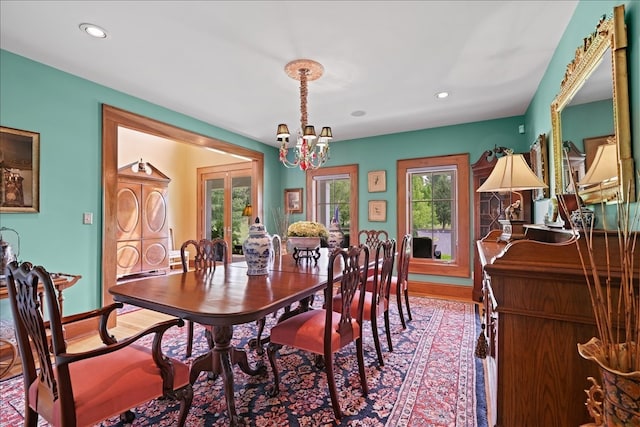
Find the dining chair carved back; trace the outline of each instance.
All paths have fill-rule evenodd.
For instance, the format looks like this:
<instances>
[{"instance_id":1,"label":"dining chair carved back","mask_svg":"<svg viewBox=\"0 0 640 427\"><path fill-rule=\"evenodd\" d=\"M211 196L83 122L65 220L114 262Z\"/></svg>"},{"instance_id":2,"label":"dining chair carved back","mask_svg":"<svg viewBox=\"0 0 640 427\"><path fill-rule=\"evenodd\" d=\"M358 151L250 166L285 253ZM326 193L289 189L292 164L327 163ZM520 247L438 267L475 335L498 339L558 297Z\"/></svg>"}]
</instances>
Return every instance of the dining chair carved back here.
<instances>
[{"instance_id":1,"label":"dining chair carved back","mask_svg":"<svg viewBox=\"0 0 640 427\"><path fill-rule=\"evenodd\" d=\"M272 254L271 261L274 262L278 262L281 260L282 252L282 241L281 237L277 234L272 234L271 239L272 237L272 251L271 256Z\"/></svg>"},{"instance_id":2,"label":"dining chair carved back","mask_svg":"<svg viewBox=\"0 0 640 427\"><path fill-rule=\"evenodd\" d=\"M194 240L187 240L181 246L180 252L182 261L183 272L189 271L189 247L193 247L195 254L193 264L194 270L214 272L218 262L226 267L228 258L228 246L225 240L221 238L217 238L212 240L202 239L198 241ZM194 332L194 325L192 321L187 320L187 335L186 358L192 355ZM213 348L213 338L211 328L205 328L205 335L210 349Z\"/></svg>"},{"instance_id":3,"label":"dining chair carved back","mask_svg":"<svg viewBox=\"0 0 640 427\"><path fill-rule=\"evenodd\" d=\"M408 319L408 320L412 320L412 316L409 303L408 277L409 263L412 251L412 237L410 234L406 234L403 238L398 256L397 275L391 278L391 294L395 293L396 295L398 310L403 329L406 329L406 323L403 312L402 305L402 300L404 297Z\"/></svg>"},{"instance_id":4,"label":"dining chair carved back","mask_svg":"<svg viewBox=\"0 0 640 427\"><path fill-rule=\"evenodd\" d=\"M93 425L105 419L119 415L124 422L131 422L134 416L130 408L163 396L180 401L180 411L175 424L183 427L192 401L193 391L189 381L189 367L181 362L163 355L161 347L163 335L168 328L184 325L183 320L175 319L159 323L118 342L107 330L108 317L123 303L114 303L99 309L62 318L51 276L43 267L24 262L20 265L14 261L7 267L8 291L23 370L24 392L24 426L36 427L40 416L53 426L82 426ZM69 351L63 333L63 325L94 318L99 320L98 333L104 344L94 349L75 353ZM38 287L40 283L51 339L47 338L47 325L42 313ZM138 343L139 339L153 334L153 344L151 348Z\"/></svg>"},{"instance_id":5,"label":"dining chair carved back","mask_svg":"<svg viewBox=\"0 0 640 427\"><path fill-rule=\"evenodd\" d=\"M360 230L358 234L358 242L361 244L365 244L370 248L371 253L375 253L377 247L381 242L389 239L388 231L382 230L372 230Z\"/></svg>"},{"instance_id":6,"label":"dining chair carved back","mask_svg":"<svg viewBox=\"0 0 640 427\"><path fill-rule=\"evenodd\" d=\"M228 261L228 246L225 240L220 238L210 240L206 239L202 239L198 241L194 240L188 240L183 243L180 248L183 270L185 272L189 270L189 265L188 250L189 246L193 246L195 253L193 264L195 270L199 270L210 269L215 270L217 263L219 262L226 266Z\"/></svg>"},{"instance_id":7,"label":"dining chair carved back","mask_svg":"<svg viewBox=\"0 0 640 427\"><path fill-rule=\"evenodd\" d=\"M377 321L380 315L384 315L385 332L389 351L393 351L389 319L390 288L394 265L396 249L396 244L395 239L390 239L381 242L375 251L374 264L373 270L374 274L367 279L367 286L365 292L363 315L363 321L370 322L379 365L384 367L384 360L382 354L380 342L378 334L378 325ZM343 303L341 294L336 294L333 298L333 310L338 312L342 309ZM358 303L357 294L351 305ZM353 312L358 307L352 307Z\"/></svg>"},{"instance_id":8,"label":"dining chair carved back","mask_svg":"<svg viewBox=\"0 0 640 427\"><path fill-rule=\"evenodd\" d=\"M372 229L368 230L360 230L358 234L358 244L366 244L369 248L371 254L375 254L377 247L381 242L389 239L388 233L384 230L377 230ZM369 269L369 278L371 278L373 274L373 269Z\"/></svg>"},{"instance_id":9,"label":"dining chair carved back","mask_svg":"<svg viewBox=\"0 0 640 427\"><path fill-rule=\"evenodd\" d=\"M322 361L325 367L332 406L336 419L340 420L342 417L333 370L333 354L355 341L356 353L362 390L365 397L368 393L364 363L361 327L363 315L365 293L359 291L363 284L363 269L366 274L369 262L369 249L365 244L344 249L336 248L329 256L327 285L324 290L324 301L332 301L335 284L336 291L342 294L342 307L340 312L335 312L329 307L305 311L280 322L271 328L271 341L268 347L268 356L274 375L274 384L269 393L273 397L279 393L280 383L276 360L277 351L283 346L290 346L322 356ZM340 264L339 274L334 273L335 264ZM357 297L357 303L353 304L353 299Z\"/></svg>"}]
</instances>

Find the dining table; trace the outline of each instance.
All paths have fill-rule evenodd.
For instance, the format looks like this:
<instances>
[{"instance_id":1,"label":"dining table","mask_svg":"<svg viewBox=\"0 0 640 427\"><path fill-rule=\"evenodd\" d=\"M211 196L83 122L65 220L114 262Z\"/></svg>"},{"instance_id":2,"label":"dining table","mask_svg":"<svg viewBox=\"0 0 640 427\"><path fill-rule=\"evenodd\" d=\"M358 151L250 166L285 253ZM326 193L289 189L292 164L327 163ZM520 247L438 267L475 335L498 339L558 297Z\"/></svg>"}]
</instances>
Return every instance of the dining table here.
<instances>
[{"instance_id":1,"label":"dining table","mask_svg":"<svg viewBox=\"0 0 640 427\"><path fill-rule=\"evenodd\" d=\"M242 425L245 421L235 412L233 367L236 363L243 372L253 376L266 372L266 366L260 362L254 367L250 366L245 350L231 345L234 325L257 321L272 313L298 302L302 302L296 310L307 310L309 298L327 286L329 258L327 249L321 249L321 256L317 259L294 260L290 253L271 261L266 275L248 275L246 262L240 262L220 265L213 269L163 275L155 275L113 286L108 289L116 301L167 314L212 327L212 335L214 346L210 351L194 360L191 366L190 379L193 384L202 371L210 371L222 377L230 425ZM339 279L342 269L341 263L336 263L334 270L334 280Z\"/></svg>"}]
</instances>

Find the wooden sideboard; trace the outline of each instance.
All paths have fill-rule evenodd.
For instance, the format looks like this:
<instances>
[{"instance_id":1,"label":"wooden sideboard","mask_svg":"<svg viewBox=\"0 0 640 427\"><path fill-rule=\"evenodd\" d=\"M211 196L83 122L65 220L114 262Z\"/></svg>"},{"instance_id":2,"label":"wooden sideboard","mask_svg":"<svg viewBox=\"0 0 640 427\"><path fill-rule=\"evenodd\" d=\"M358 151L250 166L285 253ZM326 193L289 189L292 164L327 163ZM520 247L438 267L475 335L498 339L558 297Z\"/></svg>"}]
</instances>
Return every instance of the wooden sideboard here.
<instances>
[{"instance_id":1,"label":"wooden sideboard","mask_svg":"<svg viewBox=\"0 0 640 427\"><path fill-rule=\"evenodd\" d=\"M577 352L577 344L586 342L596 334L590 299L576 244L571 231L549 229L543 226L526 227L527 239L504 244L496 241L501 231L494 230L476 244L483 269L483 318L490 347L487 366L496 368L488 370L489 392L487 398L490 411L495 417L495 425L503 427L538 426L577 426L591 421L585 406L586 390L590 385L586 377L600 378L596 364L583 359ZM604 263L604 232L595 235L597 258ZM578 238L578 243L584 246L584 239ZM616 255L614 262L620 262Z\"/></svg>"}]
</instances>

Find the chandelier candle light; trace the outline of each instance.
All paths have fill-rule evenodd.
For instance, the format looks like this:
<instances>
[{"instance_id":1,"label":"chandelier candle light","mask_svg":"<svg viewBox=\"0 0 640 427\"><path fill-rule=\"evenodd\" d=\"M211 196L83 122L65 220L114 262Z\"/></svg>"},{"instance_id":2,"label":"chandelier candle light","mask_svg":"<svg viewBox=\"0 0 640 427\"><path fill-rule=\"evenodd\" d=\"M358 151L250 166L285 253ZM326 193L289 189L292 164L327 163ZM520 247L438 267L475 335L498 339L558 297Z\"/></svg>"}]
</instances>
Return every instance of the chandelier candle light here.
<instances>
[{"instance_id":1,"label":"chandelier candle light","mask_svg":"<svg viewBox=\"0 0 640 427\"><path fill-rule=\"evenodd\" d=\"M279 157L281 162L288 168L298 167L303 171L310 169L318 169L329 159L329 143L332 138L332 132L330 127L323 127L319 137L315 133L314 126L307 123L307 83L321 77L325 68L319 63L308 59L300 59L289 62L284 68L288 76L300 82L300 104L301 112L300 125L295 146L289 147L289 141L290 133L287 124L279 124L277 130L277 140L280 144Z\"/></svg>"}]
</instances>

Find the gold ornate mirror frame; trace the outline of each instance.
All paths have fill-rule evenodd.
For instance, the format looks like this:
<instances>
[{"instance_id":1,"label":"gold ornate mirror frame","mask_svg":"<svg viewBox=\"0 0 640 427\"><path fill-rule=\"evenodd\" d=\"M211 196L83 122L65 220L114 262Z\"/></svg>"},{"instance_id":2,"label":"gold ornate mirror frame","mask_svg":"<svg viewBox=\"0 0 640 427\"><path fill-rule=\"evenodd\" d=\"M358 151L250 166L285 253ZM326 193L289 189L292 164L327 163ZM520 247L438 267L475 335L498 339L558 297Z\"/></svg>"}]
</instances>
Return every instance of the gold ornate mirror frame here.
<instances>
[{"instance_id":1,"label":"gold ornate mirror frame","mask_svg":"<svg viewBox=\"0 0 640 427\"><path fill-rule=\"evenodd\" d=\"M609 188L597 188L578 192L585 202L590 204L613 200L619 201L626 200L627 196L632 203L636 198L635 189L634 162L631 152L631 142L629 96L627 73L627 37L624 19L624 5L615 6L612 19L603 17L597 25L596 30L584 39L584 43L576 51L575 57L568 65L558 94L551 105L554 182L556 192L563 188L563 158L561 122L561 110L566 107L598 65L604 54L611 48L612 62L613 98L613 112L615 136L617 141L619 163L618 184Z\"/></svg>"}]
</instances>

